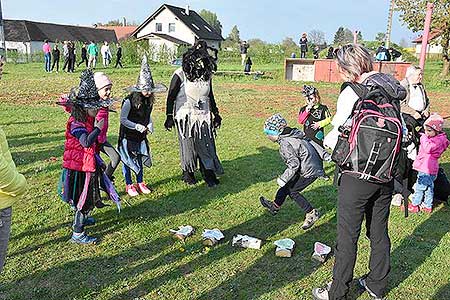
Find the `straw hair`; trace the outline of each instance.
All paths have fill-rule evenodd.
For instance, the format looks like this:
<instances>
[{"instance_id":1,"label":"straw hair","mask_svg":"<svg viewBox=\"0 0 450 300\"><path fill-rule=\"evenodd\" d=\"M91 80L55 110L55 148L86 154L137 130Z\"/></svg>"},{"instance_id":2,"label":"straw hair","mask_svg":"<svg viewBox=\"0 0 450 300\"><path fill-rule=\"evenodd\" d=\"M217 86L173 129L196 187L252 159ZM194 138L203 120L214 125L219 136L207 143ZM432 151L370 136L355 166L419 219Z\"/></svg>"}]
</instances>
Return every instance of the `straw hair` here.
<instances>
[{"instance_id":1,"label":"straw hair","mask_svg":"<svg viewBox=\"0 0 450 300\"><path fill-rule=\"evenodd\" d=\"M340 69L346 80L351 81L355 81L361 74L373 71L372 58L368 50L360 45L356 44L347 44L338 50L336 56L336 60L337 64Z\"/></svg>"},{"instance_id":2,"label":"straw hair","mask_svg":"<svg viewBox=\"0 0 450 300\"><path fill-rule=\"evenodd\" d=\"M411 66L407 68L406 74L405 77L408 78L412 76L417 74L422 73L422 69L418 66L414 65L411 65Z\"/></svg>"}]
</instances>

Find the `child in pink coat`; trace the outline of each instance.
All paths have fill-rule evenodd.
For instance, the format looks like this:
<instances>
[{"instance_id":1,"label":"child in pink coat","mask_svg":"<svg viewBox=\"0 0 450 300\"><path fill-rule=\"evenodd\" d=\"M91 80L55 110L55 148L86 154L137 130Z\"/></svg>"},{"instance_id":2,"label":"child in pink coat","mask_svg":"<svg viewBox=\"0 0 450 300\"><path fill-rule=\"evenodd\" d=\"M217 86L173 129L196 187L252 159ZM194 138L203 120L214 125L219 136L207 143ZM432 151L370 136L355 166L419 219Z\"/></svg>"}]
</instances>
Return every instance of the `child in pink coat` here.
<instances>
[{"instance_id":1,"label":"child in pink coat","mask_svg":"<svg viewBox=\"0 0 450 300\"><path fill-rule=\"evenodd\" d=\"M421 134L419 151L412 168L418 171L417 181L415 185L415 192L412 198L412 202L408 206L408 210L412 213L416 213L421 210L428 213L432 213L434 181L437 177L439 166L439 162L438 161L443 152L446 150L450 143L446 135L442 130L444 120L439 114L433 114L424 122L424 133Z\"/></svg>"}]
</instances>

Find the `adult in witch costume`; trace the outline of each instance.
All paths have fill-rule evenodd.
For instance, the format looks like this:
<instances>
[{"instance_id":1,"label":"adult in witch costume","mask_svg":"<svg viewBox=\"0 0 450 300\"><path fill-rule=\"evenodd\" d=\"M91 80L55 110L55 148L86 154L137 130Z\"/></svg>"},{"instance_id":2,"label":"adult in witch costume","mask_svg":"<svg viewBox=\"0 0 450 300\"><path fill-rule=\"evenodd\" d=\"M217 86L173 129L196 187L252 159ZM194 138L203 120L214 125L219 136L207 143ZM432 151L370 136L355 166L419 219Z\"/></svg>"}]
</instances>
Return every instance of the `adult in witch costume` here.
<instances>
[{"instance_id":1,"label":"adult in witch costume","mask_svg":"<svg viewBox=\"0 0 450 300\"><path fill-rule=\"evenodd\" d=\"M139 191L144 194L150 194L151 189L147 187L143 180L143 166L151 167L152 163L150 149L147 137L147 133L153 133L153 123L151 117L154 101L154 93L166 92L168 88L161 84L155 84L145 55L142 61L141 70L136 85L126 89L130 94L123 100L120 118L120 122L119 143L118 147L123 165L123 171L126 183L126 191L130 197L137 196ZM136 175L137 184L133 185L131 174L131 169Z\"/></svg>"},{"instance_id":2,"label":"adult in witch costume","mask_svg":"<svg viewBox=\"0 0 450 300\"><path fill-rule=\"evenodd\" d=\"M92 70L86 70L81 75L81 81L78 89L72 89L68 97L58 103L67 107L71 114L67 123L65 136L66 140L63 158L63 170L58 188L59 195L75 210L73 226L72 242L80 244L89 244L96 243L97 239L86 234L84 228L95 223L94 219L89 216L94 207L100 208L105 206L101 201L99 185L102 180L109 196L117 205L120 211L120 200L112 184L104 171L106 167L99 155L98 137L104 125L104 120L96 120L95 118L99 109L111 105L113 100L101 100L97 91Z\"/></svg>"},{"instance_id":3,"label":"adult in witch costume","mask_svg":"<svg viewBox=\"0 0 450 300\"><path fill-rule=\"evenodd\" d=\"M208 47L206 42L199 40L183 56L182 67L176 70L172 78L167 99L166 113L167 117L164 126L168 131L176 125L180 147L181 167L183 172L182 180L191 185L197 183L194 173L198 165L205 181L209 187L213 187L220 183L216 176L224 173L223 169L216 152L215 139L215 131L221 124L221 118L215 100L212 87L212 73L216 70L217 50ZM208 48L216 53L214 58L208 53Z\"/></svg>"}]
</instances>

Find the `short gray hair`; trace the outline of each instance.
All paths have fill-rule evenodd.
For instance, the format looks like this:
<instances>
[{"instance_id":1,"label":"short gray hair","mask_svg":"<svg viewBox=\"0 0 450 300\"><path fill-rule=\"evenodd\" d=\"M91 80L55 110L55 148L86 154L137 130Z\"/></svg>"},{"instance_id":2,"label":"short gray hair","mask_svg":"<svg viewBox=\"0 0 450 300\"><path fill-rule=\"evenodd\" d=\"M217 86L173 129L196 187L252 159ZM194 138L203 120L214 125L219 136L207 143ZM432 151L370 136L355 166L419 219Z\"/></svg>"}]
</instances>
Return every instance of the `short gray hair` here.
<instances>
[{"instance_id":1,"label":"short gray hair","mask_svg":"<svg viewBox=\"0 0 450 300\"><path fill-rule=\"evenodd\" d=\"M356 44L347 44L340 48L337 52L336 57L336 61L342 72L348 81L352 81L356 80L359 76L365 73L373 71L372 57L367 49L360 45Z\"/></svg>"},{"instance_id":2,"label":"short gray hair","mask_svg":"<svg viewBox=\"0 0 450 300\"><path fill-rule=\"evenodd\" d=\"M422 70L420 66L414 65L412 65L408 67L406 73L405 77L408 78L412 76L413 75L420 73L422 73Z\"/></svg>"}]
</instances>

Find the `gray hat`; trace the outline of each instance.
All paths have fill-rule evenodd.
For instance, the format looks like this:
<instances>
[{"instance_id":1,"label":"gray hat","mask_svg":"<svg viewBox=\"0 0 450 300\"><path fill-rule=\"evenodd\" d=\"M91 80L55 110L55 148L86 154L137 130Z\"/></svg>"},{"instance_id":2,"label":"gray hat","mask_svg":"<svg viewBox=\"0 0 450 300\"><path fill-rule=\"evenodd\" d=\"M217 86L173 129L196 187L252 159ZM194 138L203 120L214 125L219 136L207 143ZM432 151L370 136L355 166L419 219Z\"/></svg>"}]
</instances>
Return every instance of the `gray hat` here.
<instances>
[{"instance_id":1,"label":"gray hat","mask_svg":"<svg viewBox=\"0 0 450 300\"><path fill-rule=\"evenodd\" d=\"M140 73L136 85L126 88L127 92L138 92L147 91L153 93L161 93L167 91L167 87L162 84L155 84L153 80L149 64L148 63L146 54L143 56Z\"/></svg>"}]
</instances>

